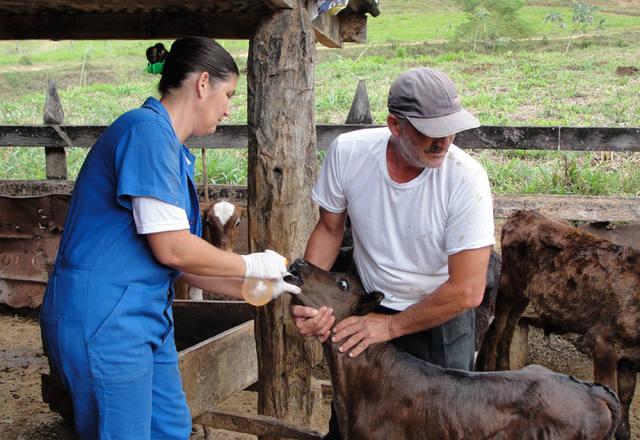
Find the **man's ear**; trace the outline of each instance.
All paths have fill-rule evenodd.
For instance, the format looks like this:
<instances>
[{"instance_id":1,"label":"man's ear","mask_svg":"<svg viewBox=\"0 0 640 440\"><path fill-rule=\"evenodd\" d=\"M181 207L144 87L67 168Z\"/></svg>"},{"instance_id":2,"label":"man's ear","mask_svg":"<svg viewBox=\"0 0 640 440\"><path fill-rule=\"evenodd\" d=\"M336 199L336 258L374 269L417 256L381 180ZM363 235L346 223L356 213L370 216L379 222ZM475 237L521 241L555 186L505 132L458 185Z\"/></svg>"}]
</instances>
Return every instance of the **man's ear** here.
<instances>
[{"instance_id":1,"label":"man's ear","mask_svg":"<svg viewBox=\"0 0 640 440\"><path fill-rule=\"evenodd\" d=\"M397 137L401 135L402 131L402 127L400 121L398 117L392 114L388 114L387 119L387 125L393 136Z\"/></svg>"},{"instance_id":2,"label":"man's ear","mask_svg":"<svg viewBox=\"0 0 640 440\"><path fill-rule=\"evenodd\" d=\"M373 311L381 302L384 298L384 294L380 292L375 291L367 294L362 295L359 301L355 306L353 312L354 315L365 315Z\"/></svg>"}]
</instances>

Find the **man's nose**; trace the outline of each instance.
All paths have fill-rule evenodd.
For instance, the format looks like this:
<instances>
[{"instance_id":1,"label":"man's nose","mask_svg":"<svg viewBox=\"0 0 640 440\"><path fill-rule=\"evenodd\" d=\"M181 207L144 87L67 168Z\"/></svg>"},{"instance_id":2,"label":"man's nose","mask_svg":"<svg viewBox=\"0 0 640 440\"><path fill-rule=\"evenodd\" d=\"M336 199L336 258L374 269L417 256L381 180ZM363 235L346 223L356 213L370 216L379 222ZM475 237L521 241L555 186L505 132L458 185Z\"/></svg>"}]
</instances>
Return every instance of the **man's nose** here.
<instances>
[{"instance_id":1,"label":"man's nose","mask_svg":"<svg viewBox=\"0 0 640 440\"><path fill-rule=\"evenodd\" d=\"M444 148L449 146L451 142L449 137L443 137L441 138L435 138L434 143L434 145L440 148Z\"/></svg>"}]
</instances>

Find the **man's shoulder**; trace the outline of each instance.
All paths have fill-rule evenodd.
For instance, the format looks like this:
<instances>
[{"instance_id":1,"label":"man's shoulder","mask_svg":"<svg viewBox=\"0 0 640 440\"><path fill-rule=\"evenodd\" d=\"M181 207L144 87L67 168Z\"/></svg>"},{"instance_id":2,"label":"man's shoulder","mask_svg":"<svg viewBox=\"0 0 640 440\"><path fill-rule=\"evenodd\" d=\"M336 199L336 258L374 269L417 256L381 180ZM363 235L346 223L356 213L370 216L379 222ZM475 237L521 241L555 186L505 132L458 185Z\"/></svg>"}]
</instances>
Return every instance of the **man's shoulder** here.
<instances>
[{"instance_id":1,"label":"man's shoulder","mask_svg":"<svg viewBox=\"0 0 640 440\"><path fill-rule=\"evenodd\" d=\"M337 138L342 142L367 142L388 138L390 134L388 127L382 126L383 127L378 127L361 129L355 130L340 134Z\"/></svg>"},{"instance_id":2,"label":"man's shoulder","mask_svg":"<svg viewBox=\"0 0 640 440\"><path fill-rule=\"evenodd\" d=\"M482 164L475 159L470 154L454 144L451 144L449 148L449 157L451 160L449 165L454 169L469 170L474 170L484 172L486 172Z\"/></svg>"}]
</instances>

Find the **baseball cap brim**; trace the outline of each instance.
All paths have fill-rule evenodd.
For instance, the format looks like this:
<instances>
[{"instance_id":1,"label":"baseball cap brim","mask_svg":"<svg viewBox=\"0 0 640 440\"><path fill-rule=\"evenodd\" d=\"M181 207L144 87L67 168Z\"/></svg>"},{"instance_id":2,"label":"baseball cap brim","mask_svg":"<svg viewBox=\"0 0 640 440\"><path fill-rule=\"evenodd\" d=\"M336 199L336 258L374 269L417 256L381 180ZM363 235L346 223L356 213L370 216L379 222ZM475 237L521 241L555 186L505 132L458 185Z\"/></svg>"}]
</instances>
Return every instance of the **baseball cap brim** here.
<instances>
[{"instance_id":1,"label":"baseball cap brim","mask_svg":"<svg viewBox=\"0 0 640 440\"><path fill-rule=\"evenodd\" d=\"M429 118L423 118L411 116L407 118L416 129L423 134L432 138L439 138L444 137L466 130L479 127L481 125L478 119L463 108L454 113L444 116Z\"/></svg>"}]
</instances>

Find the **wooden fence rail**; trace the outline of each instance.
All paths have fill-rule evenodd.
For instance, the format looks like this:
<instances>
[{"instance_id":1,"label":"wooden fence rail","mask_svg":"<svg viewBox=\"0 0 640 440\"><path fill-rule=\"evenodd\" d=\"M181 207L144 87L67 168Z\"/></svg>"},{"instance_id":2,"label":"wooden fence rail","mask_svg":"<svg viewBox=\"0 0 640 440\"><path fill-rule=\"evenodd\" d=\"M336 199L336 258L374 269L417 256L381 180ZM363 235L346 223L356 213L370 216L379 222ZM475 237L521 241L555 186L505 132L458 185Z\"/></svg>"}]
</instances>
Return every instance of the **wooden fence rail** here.
<instances>
[{"instance_id":1,"label":"wooden fence rail","mask_svg":"<svg viewBox=\"0 0 640 440\"><path fill-rule=\"evenodd\" d=\"M483 126L457 134L456 143L464 148L473 149L513 149L569 151L625 151L640 152L640 128L632 127L543 127L518 126ZM60 125L56 126L46 125L35 126L21 125L0 125L0 147L26 146L31 147L91 147L108 126L102 125ZM186 147L201 149L246 149L248 141L247 125L220 125L212 136L190 137L186 142ZM333 139L340 134L362 128L379 127L381 125L359 124L317 124L316 128L317 136L317 149L326 150Z\"/></svg>"}]
</instances>

